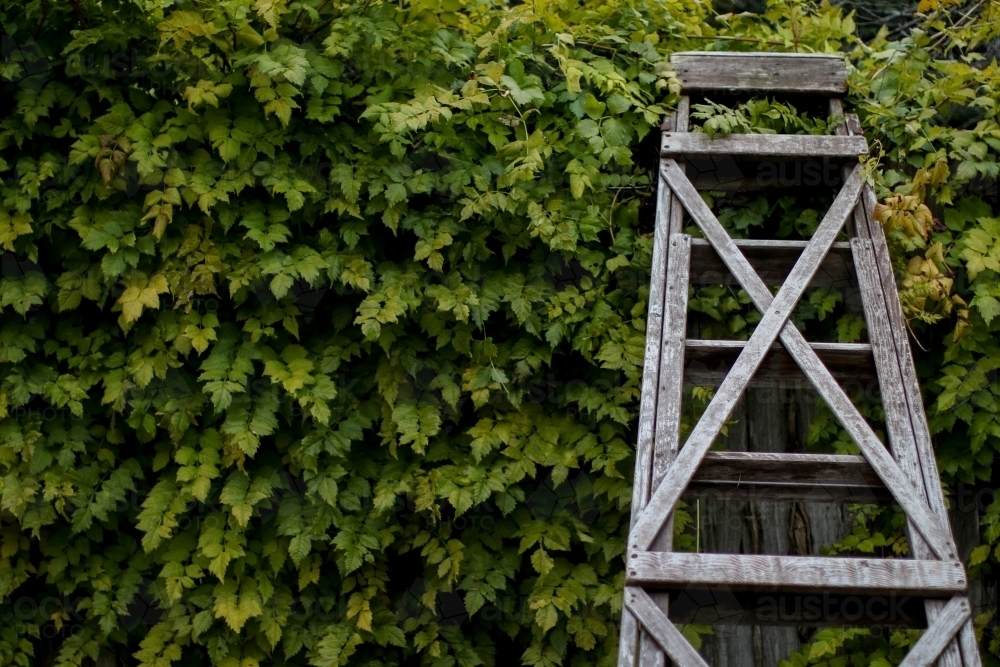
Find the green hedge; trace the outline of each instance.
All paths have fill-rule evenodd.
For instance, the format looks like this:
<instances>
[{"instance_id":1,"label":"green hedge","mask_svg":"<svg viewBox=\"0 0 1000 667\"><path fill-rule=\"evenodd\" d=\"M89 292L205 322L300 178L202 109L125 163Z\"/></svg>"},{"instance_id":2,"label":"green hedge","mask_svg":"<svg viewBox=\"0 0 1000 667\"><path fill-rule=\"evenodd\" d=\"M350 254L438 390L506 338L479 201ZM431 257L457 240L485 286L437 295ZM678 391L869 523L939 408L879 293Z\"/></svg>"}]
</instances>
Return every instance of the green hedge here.
<instances>
[{"instance_id":1,"label":"green hedge","mask_svg":"<svg viewBox=\"0 0 1000 667\"><path fill-rule=\"evenodd\" d=\"M922 358L946 482L987 483L1000 437L997 408L1000 227L984 198L998 170L997 68L962 58L992 36L991 14L928 4L926 23L905 41L860 43L841 10L792 0L771 2L765 15L716 15L699 0L500 3L480 1L101 0L21 1L4 5L0 142L2 279L0 301L0 664L35 665L410 665L611 665L616 652L651 248L656 129L678 93L667 59L674 50L733 48L849 52L853 106L885 154L876 175L896 247L912 326L928 352ZM754 322L744 294L710 289L694 296L707 325L743 338ZM862 649L896 661L910 634L876 646L841 631L820 635L799 664ZM989 569L1000 533L1000 506L990 506L984 544L973 556L976 573ZM863 553L898 538L898 519L843 548ZM751 227L779 210L744 219L757 203L736 202L727 225ZM837 302L826 294L802 318L819 321ZM693 546L691 527L680 513L679 546ZM842 442L837 425L827 423L816 440Z\"/></svg>"}]
</instances>

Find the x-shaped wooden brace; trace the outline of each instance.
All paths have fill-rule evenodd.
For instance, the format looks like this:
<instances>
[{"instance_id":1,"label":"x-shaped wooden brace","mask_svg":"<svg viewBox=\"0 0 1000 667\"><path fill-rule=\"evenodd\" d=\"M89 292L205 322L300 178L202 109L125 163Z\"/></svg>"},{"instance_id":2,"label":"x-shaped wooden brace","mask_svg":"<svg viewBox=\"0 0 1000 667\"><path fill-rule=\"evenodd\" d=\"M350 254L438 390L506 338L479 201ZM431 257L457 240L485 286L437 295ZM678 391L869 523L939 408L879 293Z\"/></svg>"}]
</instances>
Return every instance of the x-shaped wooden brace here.
<instances>
[{"instance_id":1,"label":"x-shaped wooden brace","mask_svg":"<svg viewBox=\"0 0 1000 667\"><path fill-rule=\"evenodd\" d=\"M860 166L854 168L839 194L776 296L771 293L674 161L665 159L662 168L663 174L674 193L688 211L729 269L763 314L754 332L681 449L631 531L628 547L635 552L648 550L762 361L779 335L784 346L820 393L937 556L943 560L958 560L949 530L944 528L859 412L796 327L787 320L858 200L863 182Z\"/></svg>"},{"instance_id":2,"label":"x-shaped wooden brace","mask_svg":"<svg viewBox=\"0 0 1000 667\"><path fill-rule=\"evenodd\" d=\"M773 296L674 160L663 160L661 175L698 225L717 253L763 315L758 326L632 528L629 538L629 553L648 551L726 420L777 337L792 356L857 444L933 552L942 560L957 561L956 550L949 531L945 529L881 442L797 328L787 320L857 203L864 183L860 166L854 166L841 191L777 294ZM640 587L626 587L626 604L678 665L705 665L689 645L684 649L675 641L680 634ZM960 627L944 617L923 636L928 639L915 659L941 643L941 650ZM964 606L966 619L971 612L964 598L956 598L952 604Z\"/></svg>"},{"instance_id":3,"label":"x-shaped wooden brace","mask_svg":"<svg viewBox=\"0 0 1000 667\"><path fill-rule=\"evenodd\" d=\"M630 611L678 667L710 667L650 597L641 587L629 586L625 590L625 603ZM970 605L964 596L954 596L941 612L938 621L930 626L910 649L899 667L924 667L934 663L954 636L971 615Z\"/></svg>"}]
</instances>

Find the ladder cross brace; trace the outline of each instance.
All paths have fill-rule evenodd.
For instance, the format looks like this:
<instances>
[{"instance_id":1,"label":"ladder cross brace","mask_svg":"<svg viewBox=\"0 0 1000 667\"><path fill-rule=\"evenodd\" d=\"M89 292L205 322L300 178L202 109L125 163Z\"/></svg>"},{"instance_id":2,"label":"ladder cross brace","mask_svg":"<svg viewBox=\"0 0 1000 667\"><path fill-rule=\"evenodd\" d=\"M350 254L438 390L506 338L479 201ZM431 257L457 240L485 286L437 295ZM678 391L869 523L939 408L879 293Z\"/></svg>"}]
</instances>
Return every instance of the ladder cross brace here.
<instances>
[{"instance_id":1,"label":"ladder cross brace","mask_svg":"<svg viewBox=\"0 0 1000 667\"><path fill-rule=\"evenodd\" d=\"M937 555L944 560L956 560L957 554L950 535L927 505L921 492L917 491L797 328L786 320L859 199L863 182L860 166L856 167L775 298L770 292L673 160L665 160L662 171L664 178L758 308L765 314L742 352L633 527L629 541L629 550L642 551L649 548L685 488L761 362L778 336L861 448L864 454Z\"/></svg>"}]
</instances>

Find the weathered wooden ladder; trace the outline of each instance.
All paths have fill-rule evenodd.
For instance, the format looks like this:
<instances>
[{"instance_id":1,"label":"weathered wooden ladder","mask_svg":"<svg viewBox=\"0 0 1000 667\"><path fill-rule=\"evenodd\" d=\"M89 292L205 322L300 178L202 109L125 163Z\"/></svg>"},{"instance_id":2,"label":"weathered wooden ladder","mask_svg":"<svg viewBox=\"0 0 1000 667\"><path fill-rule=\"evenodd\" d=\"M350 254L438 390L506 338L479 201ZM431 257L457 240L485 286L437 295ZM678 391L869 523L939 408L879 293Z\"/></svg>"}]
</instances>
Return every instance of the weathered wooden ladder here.
<instances>
[{"instance_id":1,"label":"weathered wooden ladder","mask_svg":"<svg viewBox=\"0 0 1000 667\"><path fill-rule=\"evenodd\" d=\"M731 600L746 600L747 591L777 595L906 596L922 599L928 628L910 649L903 665L980 666L967 596L967 580L950 529L926 418L883 230L873 218L875 199L857 158L869 150L855 116L843 114L841 95L846 91L846 67L841 57L791 54L683 53L671 58L684 88L677 112L664 123L630 536L627 545L626 584L618 667L654 667L670 661L681 667L707 665L667 614L671 591L729 591ZM672 552L673 510L682 494L699 490L706 495L845 502L880 495L894 500L906 512L911 557L890 559L688 553ZM754 187L744 168L726 171L740 159L755 166L760 181L761 165L806 160L841 164L833 170L841 190L809 241L733 240L697 191ZM771 386L797 366L862 451L863 456L708 452L748 385ZM705 133L688 133L690 94L756 92L827 97L830 116L840 120L835 136L735 135L711 140ZM807 287L834 283L844 279L857 280L871 344L809 343L788 318ZM739 284L763 315L748 342L687 340L688 284ZM883 445L840 384L865 375L866 364L881 391L889 446ZM681 448L680 437L682 391L685 384L718 388ZM685 209L705 238L696 240L682 233ZM715 172L691 168L699 160L715 160ZM835 241L845 225L850 242ZM733 607L715 613L749 614ZM775 296L767 285L781 285Z\"/></svg>"}]
</instances>

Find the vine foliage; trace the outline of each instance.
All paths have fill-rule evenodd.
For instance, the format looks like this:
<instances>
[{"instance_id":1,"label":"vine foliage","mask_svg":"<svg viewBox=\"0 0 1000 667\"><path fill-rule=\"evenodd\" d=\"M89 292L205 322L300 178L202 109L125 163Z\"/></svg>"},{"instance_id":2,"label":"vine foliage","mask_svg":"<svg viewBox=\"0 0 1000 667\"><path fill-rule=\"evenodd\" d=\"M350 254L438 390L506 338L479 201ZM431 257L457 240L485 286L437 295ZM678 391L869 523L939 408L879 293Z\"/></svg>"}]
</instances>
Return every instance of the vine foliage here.
<instances>
[{"instance_id":1,"label":"vine foliage","mask_svg":"<svg viewBox=\"0 0 1000 667\"><path fill-rule=\"evenodd\" d=\"M4 4L0 150L0 661L4 665L315 665L493 666L501 658L538 666L612 664L617 644L651 249L656 130L678 97L669 53L704 48L846 53L851 64L850 104L882 151L877 183L916 338L946 483L990 484L999 435L1000 223L994 215L1000 133L996 113L1000 68L975 56L995 32L994 4L922 3L923 25L902 39L858 40L851 16L828 4L771 0L762 14L716 14L700 0L544 1L512 6L484 0L211 0L205 1L25 0ZM708 132L829 130L778 100L700 110ZM723 220L738 234L776 220L791 234L809 234L818 204L764 199L724 202ZM692 297L692 308L719 337L746 337L758 317L741 292L708 286ZM862 632L824 631L794 664L814 664L857 653L896 663L911 635L873 640ZM812 295L797 317L803 324L836 321L836 339L855 340L863 333L833 292ZM903 549L900 521L863 513L848 550ZM970 564L983 575L1000 562L1000 505L993 504ZM830 419L814 427L815 446L851 449ZM691 515L682 509L677 520L678 548L697 548Z\"/></svg>"}]
</instances>

